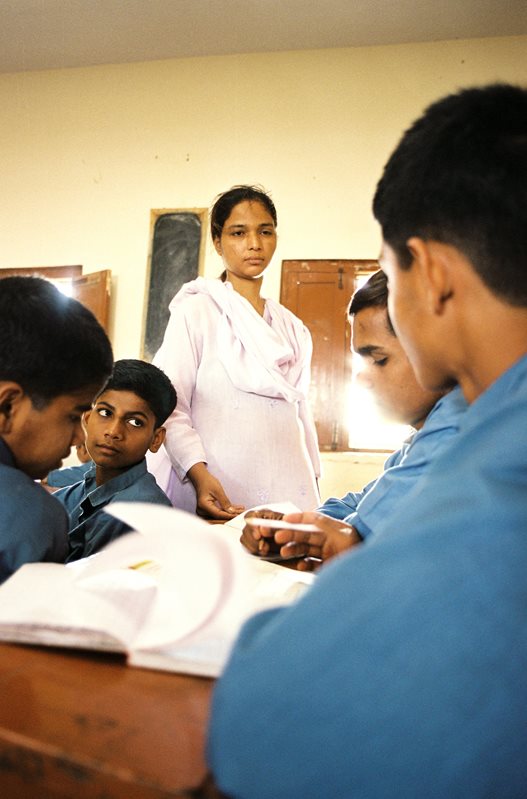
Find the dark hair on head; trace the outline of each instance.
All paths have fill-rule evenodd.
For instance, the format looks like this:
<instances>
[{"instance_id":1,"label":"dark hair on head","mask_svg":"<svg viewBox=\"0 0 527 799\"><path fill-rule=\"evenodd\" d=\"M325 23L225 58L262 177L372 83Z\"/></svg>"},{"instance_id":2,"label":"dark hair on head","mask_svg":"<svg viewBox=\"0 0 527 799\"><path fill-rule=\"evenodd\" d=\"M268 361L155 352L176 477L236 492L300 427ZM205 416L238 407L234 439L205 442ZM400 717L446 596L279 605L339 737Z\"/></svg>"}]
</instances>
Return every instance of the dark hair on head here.
<instances>
[{"instance_id":1,"label":"dark hair on head","mask_svg":"<svg viewBox=\"0 0 527 799\"><path fill-rule=\"evenodd\" d=\"M42 408L58 396L75 392L93 385L94 389L103 383L112 370L113 359L111 345L105 332L92 313L79 302L62 294L50 281L37 277L14 276L0 279L0 380L10 380L19 384L31 399L34 406Z\"/></svg>"},{"instance_id":2,"label":"dark hair on head","mask_svg":"<svg viewBox=\"0 0 527 799\"><path fill-rule=\"evenodd\" d=\"M275 226L277 225L277 215L275 206L269 195L262 187L247 185L238 185L217 196L212 207L210 214L210 222L211 236L213 241L220 237L225 223L235 206L242 202L247 201L260 203L268 212L272 218Z\"/></svg>"},{"instance_id":3,"label":"dark hair on head","mask_svg":"<svg viewBox=\"0 0 527 799\"><path fill-rule=\"evenodd\" d=\"M391 322L388 311L388 287L386 275L381 269L372 275L354 294L350 303L348 311L348 316L354 316L361 311L367 308L373 307L377 307L386 309L386 318L388 330L395 336L395 331Z\"/></svg>"},{"instance_id":4,"label":"dark hair on head","mask_svg":"<svg viewBox=\"0 0 527 799\"><path fill-rule=\"evenodd\" d=\"M176 391L167 375L156 366L150 363L136 359L122 359L116 361L112 373L96 398L108 390L127 391L133 392L147 403L155 417L156 428L162 426L175 408L177 403L177 396Z\"/></svg>"},{"instance_id":5,"label":"dark hair on head","mask_svg":"<svg viewBox=\"0 0 527 799\"><path fill-rule=\"evenodd\" d=\"M412 235L453 245L469 259L475 271L490 290L513 305L527 306L527 270L524 265L527 248L527 89L505 84L496 84L484 87L466 89L448 96L429 106L424 113L405 133L386 165L373 200L374 215L381 224L384 239L395 252L401 269L411 267L412 258L406 243Z\"/></svg>"}]
</instances>

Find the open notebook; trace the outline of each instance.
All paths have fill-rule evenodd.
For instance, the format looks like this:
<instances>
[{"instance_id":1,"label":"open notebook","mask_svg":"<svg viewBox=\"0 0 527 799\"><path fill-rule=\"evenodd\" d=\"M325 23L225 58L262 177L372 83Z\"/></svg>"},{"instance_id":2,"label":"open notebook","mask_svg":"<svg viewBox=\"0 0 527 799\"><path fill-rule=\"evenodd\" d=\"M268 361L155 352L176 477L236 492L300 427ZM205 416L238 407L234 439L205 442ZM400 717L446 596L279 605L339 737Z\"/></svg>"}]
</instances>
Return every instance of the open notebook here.
<instances>
[{"instance_id":1,"label":"open notebook","mask_svg":"<svg viewBox=\"0 0 527 799\"><path fill-rule=\"evenodd\" d=\"M239 529L234 525L210 525L193 515L159 505L136 503L116 503L106 508L137 531L121 537L96 555L69 565L38 563L24 565L0 587L0 640L35 644L123 652L130 665L209 676L220 674L240 627L249 615L274 605L292 602L314 580L313 576L260 560L245 553L238 541Z\"/></svg>"}]
</instances>

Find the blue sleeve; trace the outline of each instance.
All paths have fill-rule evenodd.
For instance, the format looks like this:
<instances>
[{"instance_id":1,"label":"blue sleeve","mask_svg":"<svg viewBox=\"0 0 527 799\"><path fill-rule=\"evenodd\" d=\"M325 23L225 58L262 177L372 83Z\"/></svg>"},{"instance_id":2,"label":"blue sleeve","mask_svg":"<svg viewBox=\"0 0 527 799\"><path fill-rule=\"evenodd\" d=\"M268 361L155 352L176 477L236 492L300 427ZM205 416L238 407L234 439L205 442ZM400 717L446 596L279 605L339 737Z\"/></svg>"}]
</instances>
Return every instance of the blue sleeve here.
<instances>
[{"instance_id":1,"label":"blue sleeve","mask_svg":"<svg viewBox=\"0 0 527 799\"><path fill-rule=\"evenodd\" d=\"M0 490L2 497L0 504L0 583L25 563L42 561L57 562L64 562L68 552L67 517L63 507L43 488L17 469L0 467Z\"/></svg>"},{"instance_id":2,"label":"blue sleeve","mask_svg":"<svg viewBox=\"0 0 527 799\"><path fill-rule=\"evenodd\" d=\"M450 445L454 437L458 433L460 420L468 407L458 387L440 400L431 412L421 430L416 433L399 463L386 469L357 505L354 513L343 520L347 523L354 525L364 539L377 530L380 523L393 514L398 504L405 499L432 462Z\"/></svg>"},{"instance_id":3,"label":"blue sleeve","mask_svg":"<svg viewBox=\"0 0 527 799\"><path fill-rule=\"evenodd\" d=\"M527 475L524 442L516 444L516 460L507 464L507 443L498 434L493 442L481 442L481 428L460 449L455 443L435 462L435 468L394 517L395 525L324 567L312 588L293 606L271 610L250 619L243 629L213 696L207 755L220 790L238 799L377 798L478 799L489 796L523 799L527 782L527 738L525 731L527 636L525 621L527 602L525 523L527 516ZM526 422L517 416L513 421L517 433Z\"/></svg>"},{"instance_id":4,"label":"blue sleeve","mask_svg":"<svg viewBox=\"0 0 527 799\"><path fill-rule=\"evenodd\" d=\"M50 487L58 487L56 488L66 487L83 480L86 473L93 464L91 461L86 463L64 468L53 470L47 475L46 482Z\"/></svg>"},{"instance_id":5,"label":"blue sleeve","mask_svg":"<svg viewBox=\"0 0 527 799\"><path fill-rule=\"evenodd\" d=\"M375 481L370 482L361 492L350 492L341 498L331 497L326 500L316 511L338 520L343 520L354 511L362 498L364 494Z\"/></svg>"},{"instance_id":6,"label":"blue sleeve","mask_svg":"<svg viewBox=\"0 0 527 799\"><path fill-rule=\"evenodd\" d=\"M360 492L350 492L341 498L331 497L324 502L321 506L317 508L318 512L338 520L346 520L350 515L354 513L358 505L375 484L378 478L365 485ZM403 448L392 453L387 459L384 465L384 469L389 468L400 461L406 449L403 444Z\"/></svg>"}]
</instances>

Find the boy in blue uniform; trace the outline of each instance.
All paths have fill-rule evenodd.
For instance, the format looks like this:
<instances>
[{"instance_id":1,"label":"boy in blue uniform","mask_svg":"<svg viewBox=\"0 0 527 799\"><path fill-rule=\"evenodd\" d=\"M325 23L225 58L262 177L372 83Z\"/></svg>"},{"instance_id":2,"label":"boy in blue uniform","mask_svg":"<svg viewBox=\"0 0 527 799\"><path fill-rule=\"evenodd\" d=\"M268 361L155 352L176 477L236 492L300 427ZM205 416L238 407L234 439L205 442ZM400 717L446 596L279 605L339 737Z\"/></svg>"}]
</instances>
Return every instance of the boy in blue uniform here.
<instances>
[{"instance_id":1,"label":"boy in blue uniform","mask_svg":"<svg viewBox=\"0 0 527 799\"><path fill-rule=\"evenodd\" d=\"M24 563L38 561L63 562L68 552L68 521L63 507L34 480L43 478L68 455L72 446L83 441L81 417L110 373L112 366L111 346L104 331L90 311L76 301L64 296L49 281L31 277L8 277L0 280L0 583Z\"/></svg>"},{"instance_id":2,"label":"boy in blue uniform","mask_svg":"<svg viewBox=\"0 0 527 799\"><path fill-rule=\"evenodd\" d=\"M527 266L527 88L499 85L464 90L434 103L407 131L388 162L374 198L374 214L382 226L383 242L380 263L388 278L390 319L422 385L435 391L458 382L469 405L456 436L392 516L363 543L326 566L312 588L293 606L254 616L245 626L216 689L211 716L208 756L220 790L239 799L292 799L296 797L442 799L524 799L527 794L527 624Z\"/></svg>"},{"instance_id":3,"label":"boy in blue uniform","mask_svg":"<svg viewBox=\"0 0 527 799\"><path fill-rule=\"evenodd\" d=\"M54 495L65 507L70 516L69 553L66 561L72 561L92 554L114 539L131 529L127 524L104 512L104 508L113 501L127 501L148 502L171 505L170 501L147 470L145 455L148 450L156 452L164 441L165 431L163 424L176 406L176 392L167 376L154 365L135 359L116 360L112 374L84 418L86 433L86 446L93 463L82 481L57 491Z\"/></svg>"},{"instance_id":4,"label":"boy in blue uniform","mask_svg":"<svg viewBox=\"0 0 527 799\"><path fill-rule=\"evenodd\" d=\"M246 525L241 539L248 551L265 555L270 550L279 550L283 557L305 557L296 566L302 570L307 570L354 546L375 532L379 523L392 514L429 467L432 461L449 445L456 434L467 405L458 386L450 391L429 391L419 385L411 365L395 333L387 311L388 293L386 276L379 270L353 296L349 310L352 321L353 350L363 358L363 367L358 376L371 392L376 403L388 417L414 428L416 432L386 461L382 475L358 492L351 492L342 498L329 498L318 510L319 515L312 514L312 523L319 527L317 532L282 530L275 531ZM281 518L282 514L258 510L253 514Z\"/></svg>"}]
</instances>

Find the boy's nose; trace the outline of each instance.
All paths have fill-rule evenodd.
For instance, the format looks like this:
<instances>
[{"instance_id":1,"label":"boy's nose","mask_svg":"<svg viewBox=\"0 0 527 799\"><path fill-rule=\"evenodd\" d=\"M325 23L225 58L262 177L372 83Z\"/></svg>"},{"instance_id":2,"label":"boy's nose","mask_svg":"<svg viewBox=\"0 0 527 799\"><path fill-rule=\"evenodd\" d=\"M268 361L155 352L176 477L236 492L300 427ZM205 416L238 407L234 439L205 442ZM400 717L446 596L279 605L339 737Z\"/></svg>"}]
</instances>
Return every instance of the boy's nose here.
<instances>
[{"instance_id":1,"label":"boy's nose","mask_svg":"<svg viewBox=\"0 0 527 799\"><path fill-rule=\"evenodd\" d=\"M118 422L112 422L105 431L105 436L107 436L114 439L122 436L121 424Z\"/></svg>"},{"instance_id":2,"label":"boy's nose","mask_svg":"<svg viewBox=\"0 0 527 799\"><path fill-rule=\"evenodd\" d=\"M373 390L373 381L367 369L361 369L356 375L356 379L358 384L362 387L369 390Z\"/></svg>"}]
</instances>

